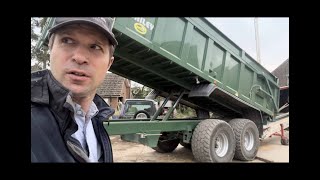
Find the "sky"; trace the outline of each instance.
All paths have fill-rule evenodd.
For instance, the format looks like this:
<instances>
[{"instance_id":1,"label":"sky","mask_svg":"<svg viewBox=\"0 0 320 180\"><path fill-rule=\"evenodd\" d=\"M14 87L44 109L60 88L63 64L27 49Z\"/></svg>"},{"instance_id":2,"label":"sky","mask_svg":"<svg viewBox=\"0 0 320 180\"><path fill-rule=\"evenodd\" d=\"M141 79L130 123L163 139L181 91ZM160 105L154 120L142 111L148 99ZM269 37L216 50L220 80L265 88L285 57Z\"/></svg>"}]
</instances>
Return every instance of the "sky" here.
<instances>
[{"instance_id":1,"label":"sky","mask_svg":"<svg viewBox=\"0 0 320 180\"><path fill-rule=\"evenodd\" d=\"M280 18L258 18L259 45L260 43L260 59L261 63L265 68L271 72L289 58L289 18ZM230 39L254 59L257 60L256 42L255 31L254 18L231 18L207 18L211 23Z\"/></svg>"}]
</instances>

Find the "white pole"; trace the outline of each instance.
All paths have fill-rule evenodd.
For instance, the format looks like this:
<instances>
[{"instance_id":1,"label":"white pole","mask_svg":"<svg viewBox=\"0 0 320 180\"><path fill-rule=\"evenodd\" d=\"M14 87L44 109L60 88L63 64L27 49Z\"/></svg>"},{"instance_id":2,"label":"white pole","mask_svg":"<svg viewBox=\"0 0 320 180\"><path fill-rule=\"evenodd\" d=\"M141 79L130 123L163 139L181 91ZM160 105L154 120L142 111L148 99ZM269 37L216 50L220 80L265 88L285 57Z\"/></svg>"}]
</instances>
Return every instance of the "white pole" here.
<instances>
[{"instance_id":1,"label":"white pole","mask_svg":"<svg viewBox=\"0 0 320 180\"><path fill-rule=\"evenodd\" d=\"M255 29L256 45L257 57L257 61L260 65L261 64L260 55L260 46L259 37L258 22L258 18L254 18Z\"/></svg>"}]
</instances>

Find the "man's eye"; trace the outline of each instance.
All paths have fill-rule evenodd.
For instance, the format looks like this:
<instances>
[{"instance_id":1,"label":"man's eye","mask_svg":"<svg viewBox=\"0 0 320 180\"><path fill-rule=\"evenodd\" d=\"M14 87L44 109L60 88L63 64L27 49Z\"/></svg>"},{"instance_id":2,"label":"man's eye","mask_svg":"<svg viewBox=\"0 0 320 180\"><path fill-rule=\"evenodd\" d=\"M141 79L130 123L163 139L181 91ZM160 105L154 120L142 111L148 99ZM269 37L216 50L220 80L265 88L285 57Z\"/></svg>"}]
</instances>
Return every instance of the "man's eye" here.
<instances>
[{"instance_id":1,"label":"man's eye","mask_svg":"<svg viewBox=\"0 0 320 180\"><path fill-rule=\"evenodd\" d=\"M74 41L72 39L68 38L64 38L63 37L62 42L68 44L72 44Z\"/></svg>"},{"instance_id":2,"label":"man's eye","mask_svg":"<svg viewBox=\"0 0 320 180\"><path fill-rule=\"evenodd\" d=\"M96 50L101 50L103 49L99 46L95 44L94 44L89 47Z\"/></svg>"}]
</instances>

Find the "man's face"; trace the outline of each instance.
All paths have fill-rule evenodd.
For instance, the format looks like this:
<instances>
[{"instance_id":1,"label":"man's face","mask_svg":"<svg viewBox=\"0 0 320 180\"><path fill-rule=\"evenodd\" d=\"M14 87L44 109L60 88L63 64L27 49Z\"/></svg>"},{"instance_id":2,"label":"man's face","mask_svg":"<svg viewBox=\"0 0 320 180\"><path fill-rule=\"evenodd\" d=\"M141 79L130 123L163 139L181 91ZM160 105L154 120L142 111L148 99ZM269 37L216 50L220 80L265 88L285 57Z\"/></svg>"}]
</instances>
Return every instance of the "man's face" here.
<instances>
[{"instance_id":1,"label":"man's face","mask_svg":"<svg viewBox=\"0 0 320 180\"><path fill-rule=\"evenodd\" d=\"M109 69L112 63L114 58L110 56L110 45L104 34L91 26L82 24L80 25L76 24L74 25L70 25L57 30L51 50L50 61L50 69L55 78L65 87L71 91L73 96L78 97L82 97L93 96L96 92L97 87L101 84L105 77L106 73Z\"/></svg>"}]
</instances>

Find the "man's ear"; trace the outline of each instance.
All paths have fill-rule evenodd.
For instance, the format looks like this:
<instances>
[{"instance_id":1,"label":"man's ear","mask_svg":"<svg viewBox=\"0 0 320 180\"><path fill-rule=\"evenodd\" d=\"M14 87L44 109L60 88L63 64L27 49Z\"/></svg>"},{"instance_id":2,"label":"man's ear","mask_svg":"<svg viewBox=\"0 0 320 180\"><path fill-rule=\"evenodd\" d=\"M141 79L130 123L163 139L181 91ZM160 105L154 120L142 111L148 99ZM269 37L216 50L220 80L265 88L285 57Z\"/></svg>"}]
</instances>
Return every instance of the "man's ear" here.
<instances>
[{"instance_id":1,"label":"man's ear","mask_svg":"<svg viewBox=\"0 0 320 180\"><path fill-rule=\"evenodd\" d=\"M109 66L108 64L107 72L109 70L114 60L114 57L112 56L109 61Z\"/></svg>"}]
</instances>

